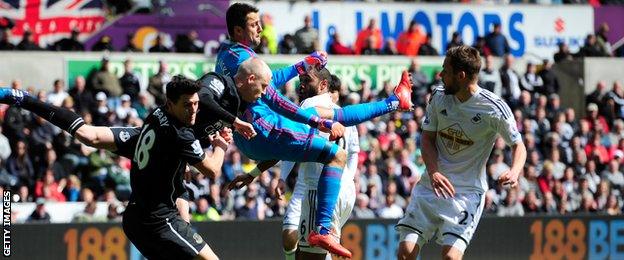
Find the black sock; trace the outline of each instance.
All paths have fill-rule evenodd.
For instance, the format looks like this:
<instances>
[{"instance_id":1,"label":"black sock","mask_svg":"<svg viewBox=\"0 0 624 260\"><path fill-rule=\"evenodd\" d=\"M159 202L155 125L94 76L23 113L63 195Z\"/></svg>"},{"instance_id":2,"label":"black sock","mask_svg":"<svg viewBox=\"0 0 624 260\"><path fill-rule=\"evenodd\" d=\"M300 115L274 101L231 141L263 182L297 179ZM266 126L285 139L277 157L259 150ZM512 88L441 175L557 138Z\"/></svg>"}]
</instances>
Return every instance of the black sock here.
<instances>
[{"instance_id":1,"label":"black sock","mask_svg":"<svg viewBox=\"0 0 624 260\"><path fill-rule=\"evenodd\" d=\"M73 136L78 128L85 124L83 119L77 114L69 110L51 105L40 101L33 97L29 96L25 96L21 106L22 107L45 119L53 124L58 127L68 132Z\"/></svg>"}]
</instances>

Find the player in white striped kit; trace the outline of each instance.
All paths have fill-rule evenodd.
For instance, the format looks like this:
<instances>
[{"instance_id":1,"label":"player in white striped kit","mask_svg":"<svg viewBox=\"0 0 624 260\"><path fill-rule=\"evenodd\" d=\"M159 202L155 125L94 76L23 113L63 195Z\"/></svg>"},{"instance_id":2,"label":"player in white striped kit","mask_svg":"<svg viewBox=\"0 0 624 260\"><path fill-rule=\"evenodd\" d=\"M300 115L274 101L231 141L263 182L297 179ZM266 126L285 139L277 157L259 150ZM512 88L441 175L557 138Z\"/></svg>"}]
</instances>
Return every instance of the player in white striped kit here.
<instances>
[{"instance_id":1,"label":"player in white striped kit","mask_svg":"<svg viewBox=\"0 0 624 260\"><path fill-rule=\"evenodd\" d=\"M526 150L509 106L497 96L477 85L477 78L481 65L481 57L476 49L466 46L459 46L447 51L441 74L445 87L434 91L427 107L423 127L422 146L427 172L412 191L411 200L404 217L397 225L400 236L398 259L416 259L420 249L427 241L435 239L437 243L442 245L442 255L444 259L461 259L476 229L483 210L484 194L488 187L486 180L486 164L498 134L512 147L513 161L511 169L503 173L498 180L499 184L515 186L520 172L526 160Z\"/></svg>"},{"instance_id":2,"label":"player in white striped kit","mask_svg":"<svg viewBox=\"0 0 624 260\"><path fill-rule=\"evenodd\" d=\"M315 247L311 247L306 240L310 230L313 230L315 221L316 190L319 177L323 165L318 163L300 163L296 185L283 222L283 230L282 234L284 250L286 254L286 259L295 259L295 253L298 247L301 259L320 259L331 258L325 249ZM349 218L355 202L355 192L354 177L358 162L359 144L358 132L355 126L347 127L343 138L338 141L347 152L347 163L342 176L341 185L338 199L332 220L332 233L339 242L341 228ZM305 99L301 104L301 108L316 107L337 108L339 107L332 98L332 92L339 91L340 81L336 76L332 76L326 68L319 71L314 70L309 73L300 76L301 85L299 89L299 95L301 99ZM282 162L282 181L294 166L294 162ZM329 136L320 134L326 138Z\"/></svg>"}]
</instances>

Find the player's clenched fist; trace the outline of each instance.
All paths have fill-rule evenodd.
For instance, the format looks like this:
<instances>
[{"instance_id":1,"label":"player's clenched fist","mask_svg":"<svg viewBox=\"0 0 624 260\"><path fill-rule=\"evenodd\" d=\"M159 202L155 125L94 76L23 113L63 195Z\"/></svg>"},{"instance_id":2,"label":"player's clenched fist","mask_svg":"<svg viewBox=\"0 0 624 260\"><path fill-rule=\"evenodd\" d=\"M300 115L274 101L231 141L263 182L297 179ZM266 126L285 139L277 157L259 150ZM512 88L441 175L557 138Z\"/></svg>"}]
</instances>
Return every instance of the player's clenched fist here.
<instances>
[{"instance_id":1,"label":"player's clenched fist","mask_svg":"<svg viewBox=\"0 0 624 260\"><path fill-rule=\"evenodd\" d=\"M233 124L234 129L244 137L247 139L250 139L256 136L256 133L253 127L250 123L246 122L243 121L238 118L236 118Z\"/></svg>"}]
</instances>

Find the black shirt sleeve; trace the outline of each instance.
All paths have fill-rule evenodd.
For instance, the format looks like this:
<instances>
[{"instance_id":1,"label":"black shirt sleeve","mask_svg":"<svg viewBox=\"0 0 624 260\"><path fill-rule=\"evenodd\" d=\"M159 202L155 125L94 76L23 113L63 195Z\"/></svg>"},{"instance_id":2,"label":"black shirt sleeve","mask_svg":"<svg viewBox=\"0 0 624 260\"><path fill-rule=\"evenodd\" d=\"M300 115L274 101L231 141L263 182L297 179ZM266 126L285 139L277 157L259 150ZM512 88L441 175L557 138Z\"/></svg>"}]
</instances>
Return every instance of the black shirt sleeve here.
<instances>
[{"instance_id":1,"label":"black shirt sleeve","mask_svg":"<svg viewBox=\"0 0 624 260\"><path fill-rule=\"evenodd\" d=\"M190 165L194 165L200 162L205 158L205 154L200 144L199 140L196 140L194 134L190 128L183 128L178 130L177 143L177 147L179 151L180 158L185 161Z\"/></svg>"},{"instance_id":2,"label":"black shirt sleeve","mask_svg":"<svg viewBox=\"0 0 624 260\"><path fill-rule=\"evenodd\" d=\"M133 159L134 153L135 148L139 137L141 128L137 127L112 127L109 129L113 132L114 140L117 150L112 152L118 155L125 157L129 159Z\"/></svg>"},{"instance_id":3,"label":"black shirt sleeve","mask_svg":"<svg viewBox=\"0 0 624 260\"><path fill-rule=\"evenodd\" d=\"M200 102L201 106L200 109L204 109L208 110L208 114L214 115L215 117L228 123L233 124L236 117L223 108L219 102L220 99L227 87L231 87L232 86L227 86L220 80L215 77L207 77L204 79L202 79L202 87L198 94L199 94Z\"/></svg>"}]
</instances>

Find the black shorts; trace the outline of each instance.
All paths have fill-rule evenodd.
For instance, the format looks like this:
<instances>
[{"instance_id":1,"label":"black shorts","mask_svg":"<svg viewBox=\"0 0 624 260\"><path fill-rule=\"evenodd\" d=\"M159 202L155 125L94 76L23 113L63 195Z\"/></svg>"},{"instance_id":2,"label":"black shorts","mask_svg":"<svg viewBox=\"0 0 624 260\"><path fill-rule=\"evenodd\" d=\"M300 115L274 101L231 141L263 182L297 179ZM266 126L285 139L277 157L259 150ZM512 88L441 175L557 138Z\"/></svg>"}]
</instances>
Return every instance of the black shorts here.
<instances>
[{"instance_id":1,"label":"black shorts","mask_svg":"<svg viewBox=\"0 0 624 260\"><path fill-rule=\"evenodd\" d=\"M179 215L159 221L146 221L147 218L142 217L140 212L136 205L129 205L124 213L123 220L123 230L128 238L146 259L194 259L202 248L207 245L201 236L191 228L190 224L181 219Z\"/></svg>"}]
</instances>

